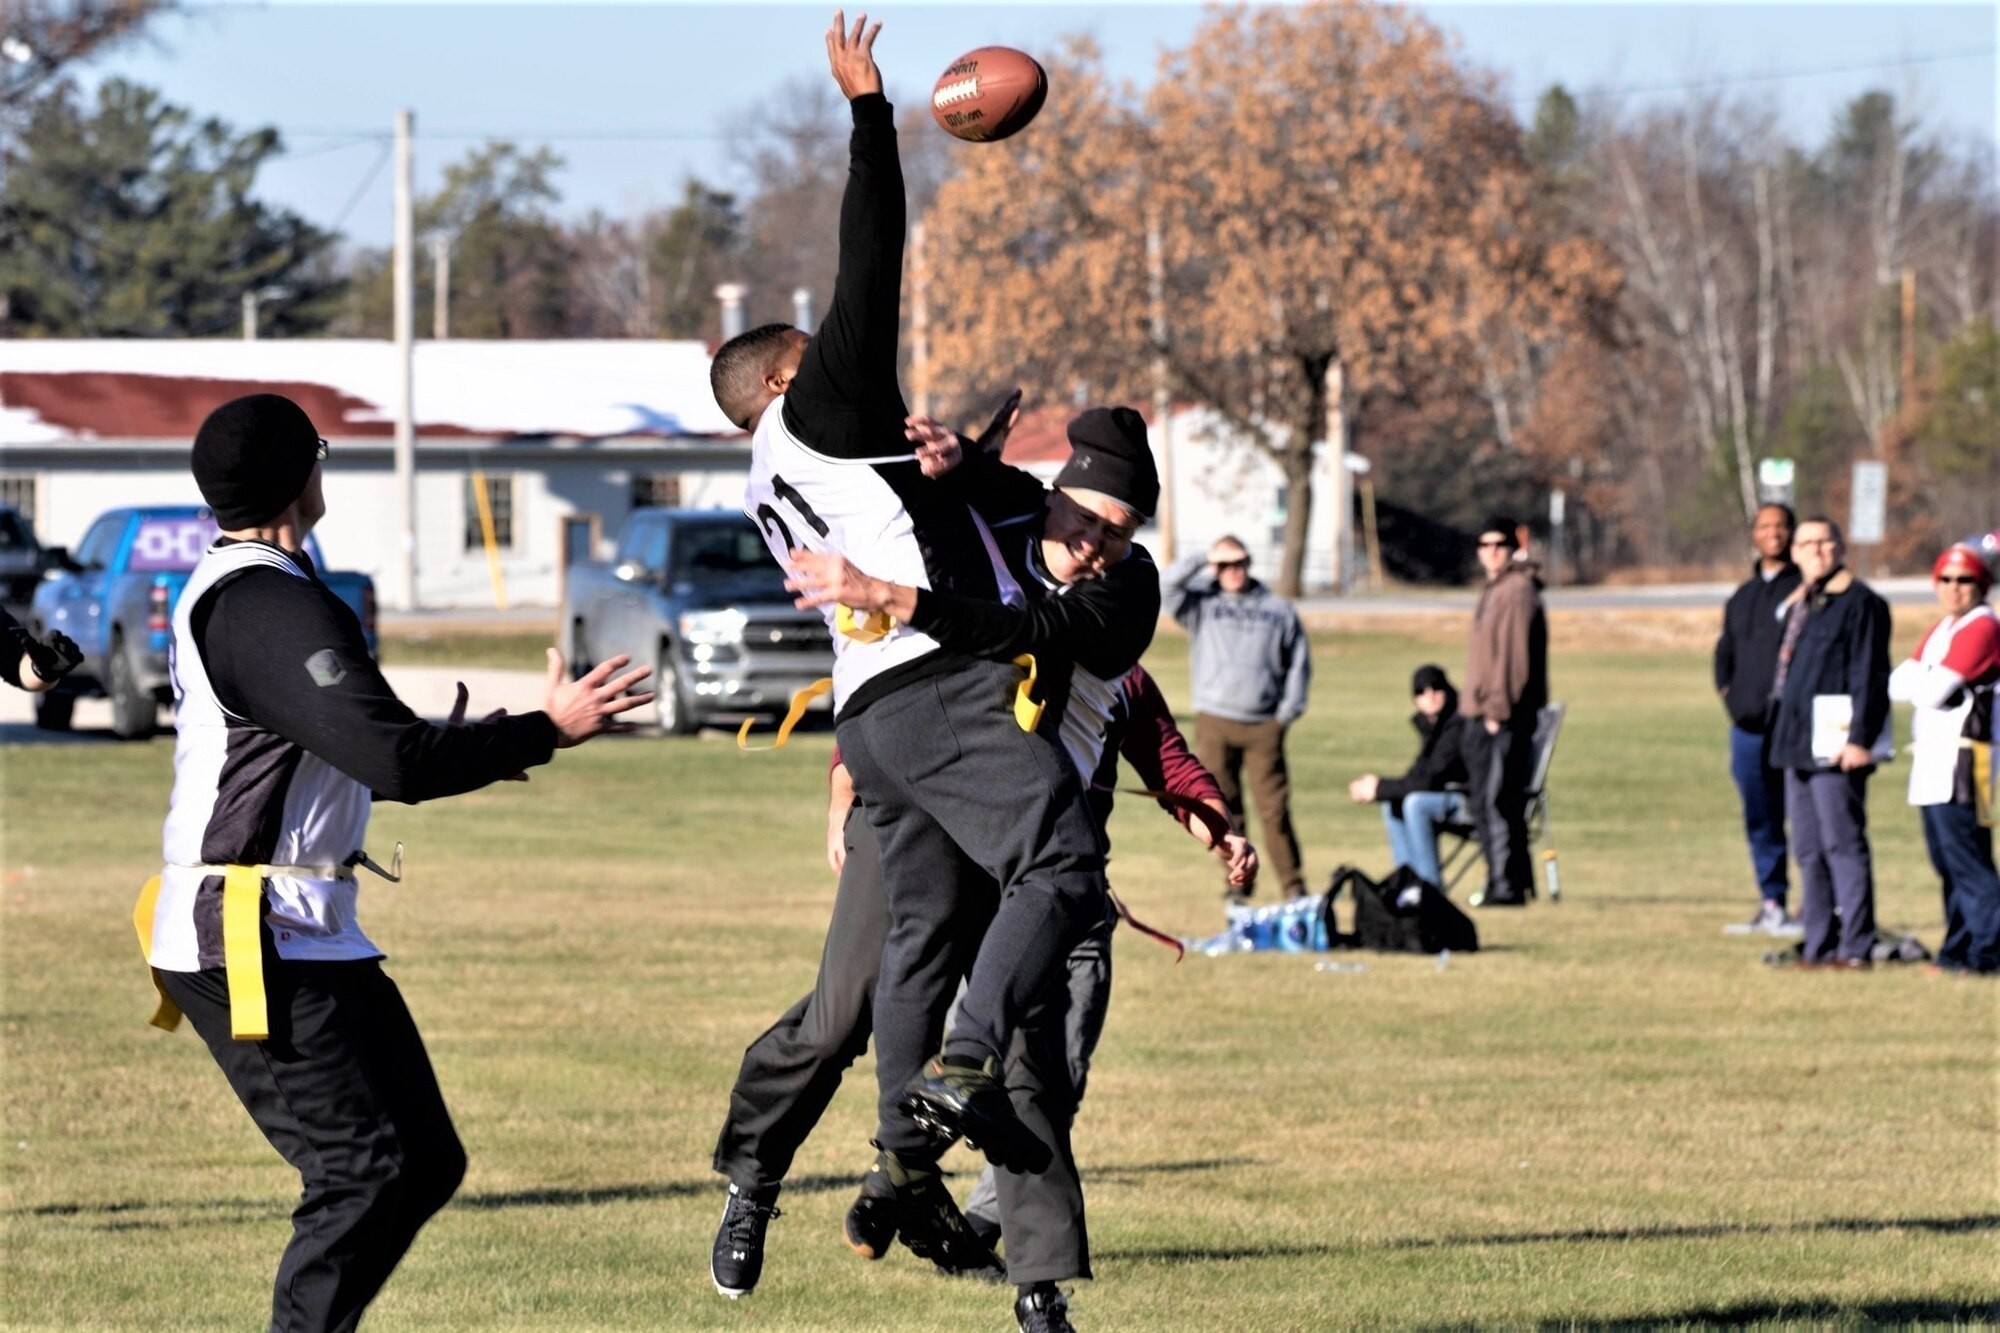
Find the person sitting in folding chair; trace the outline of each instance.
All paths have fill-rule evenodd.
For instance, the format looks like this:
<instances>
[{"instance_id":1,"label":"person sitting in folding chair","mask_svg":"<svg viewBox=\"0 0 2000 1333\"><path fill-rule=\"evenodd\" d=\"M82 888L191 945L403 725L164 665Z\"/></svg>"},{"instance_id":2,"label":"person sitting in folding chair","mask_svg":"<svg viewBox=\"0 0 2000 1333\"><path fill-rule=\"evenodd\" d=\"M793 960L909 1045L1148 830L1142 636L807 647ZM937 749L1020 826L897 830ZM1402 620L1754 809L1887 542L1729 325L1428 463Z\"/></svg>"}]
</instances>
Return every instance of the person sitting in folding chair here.
<instances>
[{"instance_id":1,"label":"person sitting in folding chair","mask_svg":"<svg viewBox=\"0 0 2000 1333\"><path fill-rule=\"evenodd\" d=\"M1468 776L1461 750L1457 692L1440 666L1427 663L1415 671L1411 685L1416 710L1410 720L1420 736L1420 748L1412 765L1401 777L1383 778L1370 772L1353 779L1347 790L1357 804L1381 802L1394 868L1409 866L1428 883L1445 888L1437 848L1437 826L1464 821L1466 808L1464 789Z\"/></svg>"}]
</instances>

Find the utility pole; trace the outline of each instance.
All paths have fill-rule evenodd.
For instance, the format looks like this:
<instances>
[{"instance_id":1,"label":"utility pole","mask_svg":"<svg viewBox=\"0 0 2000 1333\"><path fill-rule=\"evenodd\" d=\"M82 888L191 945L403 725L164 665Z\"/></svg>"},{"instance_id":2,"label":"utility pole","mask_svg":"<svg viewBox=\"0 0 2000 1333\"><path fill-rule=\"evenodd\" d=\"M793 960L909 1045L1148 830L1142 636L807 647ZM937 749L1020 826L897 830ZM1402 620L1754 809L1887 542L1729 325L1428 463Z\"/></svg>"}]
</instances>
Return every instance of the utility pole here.
<instances>
[{"instance_id":1,"label":"utility pole","mask_svg":"<svg viewBox=\"0 0 2000 1333\"><path fill-rule=\"evenodd\" d=\"M438 232L431 239L434 268L434 340L441 342L448 339L449 309L450 242L444 234Z\"/></svg>"},{"instance_id":2,"label":"utility pole","mask_svg":"<svg viewBox=\"0 0 2000 1333\"><path fill-rule=\"evenodd\" d=\"M399 538L392 604L405 611L417 608L416 483L414 417L414 273L413 112L403 108L395 116L395 169L393 203L393 332L396 365L394 466Z\"/></svg>"},{"instance_id":3,"label":"utility pole","mask_svg":"<svg viewBox=\"0 0 2000 1333\"><path fill-rule=\"evenodd\" d=\"M245 291L241 297L242 320L242 336L245 341L253 341L257 339L258 331L258 297L254 291Z\"/></svg>"},{"instance_id":4,"label":"utility pole","mask_svg":"<svg viewBox=\"0 0 2000 1333\"><path fill-rule=\"evenodd\" d=\"M1915 329L1917 310L1916 274L1914 268L1906 266L1901 275L1901 370L1902 407L1906 409L1915 402L1916 394L1917 366Z\"/></svg>"},{"instance_id":5,"label":"utility pole","mask_svg":"<svg viewBox=\"0 0 2000 1333\"><path fill-rule=\"evenodd\" d=\"M1326 438L1334 480L1333 515L1333 593L1343 596L1350 590L1354 560L1352 513L1353 503L1353 479L1346 462L1349 429L1346 379L1343 360L1336 354L1329 360L1324 379ZM1291 503L1298 503L1298 497L1291 497Z\"/></svg>"},{"instance_id":6,"label":"utility pole","mask_svg":"<svg viewBox=\"0 0 2000 1333\"><path fill-rule=\"evenodd\" d=\"M910 342L911 349L910 380L912 391L911 409L916 416L929 416L930 390L928 328L926 229L921 218L911 226L909 258L911 295Z\"/></svg>"},{"instance_id":7,"label":"utility pole","mask_svg":"<svg viewBox=\"0 0 2000 1333\"><path fill-rule=\"evenodd\" d=\"M813 317L812 290L802 286L794 289L792 296L794 311L794 326L809 334L813 332Z\"/></svg>"},{"instance_id":8,"label":"utility pole","mask_svg":"<svg viewBox=\"0 0 2000 1333\"><path fill-rule=\"evenodd\" d=\"M1177 558L1174 493L1174 446L1167 356L1168 328L1165 311L1165 267L1162 231L1156 212L1148 218L1147 249L1149 295L1149 331L1153 349L1151 369L1155 444L1161 488L1157 525L1162 553L1169 562Z\"/></svg>"},{"instance_id":9,"label":"utility pole","mask_svg":"<svg viewBox=\"0 0 2000 1333\"><path fill-rule=\"evenodd\" d=\"M722 341L726 342L746 331L747 322L744 303L748 290L746 285L732 282L716 286L713 293L720 305Z\"/></svg>"}]
</instances>

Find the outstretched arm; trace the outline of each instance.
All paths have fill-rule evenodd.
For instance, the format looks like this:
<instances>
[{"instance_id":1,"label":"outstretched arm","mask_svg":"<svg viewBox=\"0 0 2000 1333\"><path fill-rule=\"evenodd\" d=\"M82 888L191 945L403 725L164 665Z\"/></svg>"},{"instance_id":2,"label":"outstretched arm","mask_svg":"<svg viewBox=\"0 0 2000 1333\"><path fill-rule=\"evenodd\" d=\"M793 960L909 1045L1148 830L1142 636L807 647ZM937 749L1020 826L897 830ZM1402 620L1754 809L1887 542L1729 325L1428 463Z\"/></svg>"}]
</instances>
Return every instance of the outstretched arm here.
<instances>
[{"instance_id":1,"label":"outstretched arm","mask_svg":"<svg viewBox=\"0 0 2000 1333\"><path fill-rule=\"evenodd\" d=\"M850 103L853 126L849 147L849 171L840 213L838 274L829 311L808 345L785 398L785 422L809 447L834 457L856 459L893 456L903 445L892 429L906 414L897 379L897 343L906 220L906 201L891 104L885 99L872 48L882 25L869 26L864 14L849 29L838 9L825 38L833 76Z\"/></svg>"}]
</instances>

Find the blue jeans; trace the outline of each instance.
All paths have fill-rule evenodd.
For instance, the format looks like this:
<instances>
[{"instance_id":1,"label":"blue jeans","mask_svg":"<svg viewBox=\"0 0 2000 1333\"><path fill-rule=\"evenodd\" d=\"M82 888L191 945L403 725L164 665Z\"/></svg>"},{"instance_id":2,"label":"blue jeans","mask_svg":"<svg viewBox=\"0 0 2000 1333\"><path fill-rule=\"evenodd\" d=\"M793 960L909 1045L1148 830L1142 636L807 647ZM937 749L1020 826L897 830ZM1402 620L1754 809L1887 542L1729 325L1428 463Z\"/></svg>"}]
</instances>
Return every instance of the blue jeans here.
<instances>
[{"instance_id":1,"label":"blue jeans","mask_svg":"<svg viewBox=\"0 0 2000 1333\"><path fill-rule=\"evenodd\" d=\"M1466 807L1463 795L1456 792L1417 792L1403 797L1400 802L1384 802L1382 808L1394 867L1410 866L1422 879L1443 888L1437 848L1435 826L1441 823L1463 821Z\"/></svg>"},{"instance_id":2,"label":"blue jeans","mask_svg":"<svg viewBox=\"0 0 2000 1333\"><path fill-rule=\"evenodd\" d=\"M1730 751L1731 773L1740 796L1743 820L1757 882L1762 898L1783 908L1788 893L1785 790L1782 770L1767 767L1764 761L1764 737L1732 724Z\"/></svg>"},{"instance_id":3,"label":"blue jeans","mask_svg":"<svg viewBox=\"0 0 2000 1333\"><path fill-rule=\"evenodd\" d=\"M1919 807L1930 860L1942 880L1947 932L1938 954L1940 965L1985 973L2000 972L2000 874L1996 873L1991 829L1980 826L1971 806L1952 803Z\"/></svg>"}]
</instances>

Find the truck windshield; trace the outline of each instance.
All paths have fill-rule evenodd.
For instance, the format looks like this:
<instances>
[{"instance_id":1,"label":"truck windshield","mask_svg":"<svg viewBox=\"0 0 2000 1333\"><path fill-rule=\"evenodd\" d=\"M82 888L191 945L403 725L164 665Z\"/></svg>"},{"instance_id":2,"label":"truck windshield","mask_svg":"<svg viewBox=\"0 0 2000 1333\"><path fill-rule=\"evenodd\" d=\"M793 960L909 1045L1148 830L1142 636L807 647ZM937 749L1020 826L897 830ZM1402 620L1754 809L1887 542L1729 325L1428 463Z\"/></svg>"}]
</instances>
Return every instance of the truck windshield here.
<instances>
[{"instance_id":1,"label":"truck windshield","mask_svg":"<svg viewBox=\"0 0 2000 1333\"><path fill-rule=\"evenodd\" d=\"M0 550L9 551L29 548L33 544L27 527L12 510L0 511Z\"/></svg>"},{"instance_id":2,"label":"truck windshield","mask_svg":"<svg viewBox=\"0 0 2000 1333\"><path fill-rule=\"evenodd\" d=\"M674 582L709 580L746 575L780 575L781 571L767 550L759 533L746 522L742 523L685 525L678 528L674 535L670 579Z\"/></svg>"}]
</instances>

